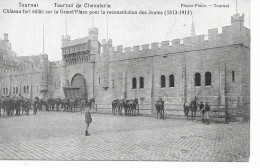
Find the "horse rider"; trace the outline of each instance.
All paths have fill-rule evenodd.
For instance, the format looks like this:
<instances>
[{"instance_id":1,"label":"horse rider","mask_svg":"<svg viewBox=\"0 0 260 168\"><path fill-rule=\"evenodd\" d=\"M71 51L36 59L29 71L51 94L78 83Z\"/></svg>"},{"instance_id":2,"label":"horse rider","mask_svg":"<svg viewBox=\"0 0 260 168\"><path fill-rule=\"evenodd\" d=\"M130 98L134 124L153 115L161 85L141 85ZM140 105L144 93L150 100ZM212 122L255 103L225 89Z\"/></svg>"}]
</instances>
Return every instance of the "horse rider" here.
<instances>
[{"instance_id":1,"label":"horse rider","mask_svg":"<svg viewBox=\"0 0 260 168\"><path fill-rule=\"evenodd\" d=\"M202 121L204 124L204 115L205 111L204 110L204 106L203 102L200 102L199 107L201 114Z\"/></svg>"},{"instance_id":2,"label":"horse rider","mask_svg":"<svg viewBox=\"0 0 260 168\"><path fill-rule=\"evenodd\" d=\"M204 108L205 110L205 123L208 125L210 123L209 118L209 113L211 109L207 101Z\"/></svg>"}]
</instances>

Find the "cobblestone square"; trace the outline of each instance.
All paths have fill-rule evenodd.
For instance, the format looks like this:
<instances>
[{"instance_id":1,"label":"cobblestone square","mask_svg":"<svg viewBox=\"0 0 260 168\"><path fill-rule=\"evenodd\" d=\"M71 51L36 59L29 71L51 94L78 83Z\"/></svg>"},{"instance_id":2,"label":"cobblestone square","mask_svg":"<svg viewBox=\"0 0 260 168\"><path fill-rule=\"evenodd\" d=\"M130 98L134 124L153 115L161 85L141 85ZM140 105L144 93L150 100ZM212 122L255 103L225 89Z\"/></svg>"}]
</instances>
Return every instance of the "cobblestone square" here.
<instances>
[{"instance_id":1,"label":"cobblestone square","mask_svg":"<svg viewBox=\"0 0 260 168\"><path fill-rule=\"evenodd\" d=\"M0 118L0 159L4 160L101 160L146 160L179 161L248 161L249 156L250 138L250 123L232 122L228 124L212 123L209 125L205 125L198 121L190 121L166 118L165 120L159 120L153 117L135 116L137 117L119 117L106 114L92 114L93 123L90 126L89 131L92 136L84 136L85 128L84 115L80 113L56 112L41 112L36 115L24 116L15 116L7 118Z\"/></svg>"}]
</instances>

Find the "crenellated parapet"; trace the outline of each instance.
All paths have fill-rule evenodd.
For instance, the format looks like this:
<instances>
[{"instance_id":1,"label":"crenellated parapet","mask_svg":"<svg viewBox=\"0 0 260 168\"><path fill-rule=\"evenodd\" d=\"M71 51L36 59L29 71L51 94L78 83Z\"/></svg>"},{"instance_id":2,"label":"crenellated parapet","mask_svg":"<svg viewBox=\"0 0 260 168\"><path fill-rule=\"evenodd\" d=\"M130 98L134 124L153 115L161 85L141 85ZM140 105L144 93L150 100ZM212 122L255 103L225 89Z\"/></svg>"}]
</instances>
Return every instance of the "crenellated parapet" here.
<instances>
[{"instance_id":1,"label":"crenellated parapet","mask_svg":"<svg viewBox=\"0 0 260 168\"><path fill-rule=\"evenodd\" d=\"M249 29L245 28L243 21L244 15L240 16L237 14L232 17L232 25L227 26L223 27L219 30L218 28L209 29L207 34L199 35L192 37L185 37L181 39L174 39L170 41L165 41L157 42L150 44L145 44L140 46L128 47L125 48L121 45L117 46L113 46L112 49L111 57L110 61L124 60L128 59L132 59L140 57L154 56L158 55L173 54L182 52L186 52L204 49L228 46L235 44L242 44L240 43L247 44L250 40L245 38L247 33L249 35ZM242 28L237 28L242 26Z\"/></svg>"}]
</instances>

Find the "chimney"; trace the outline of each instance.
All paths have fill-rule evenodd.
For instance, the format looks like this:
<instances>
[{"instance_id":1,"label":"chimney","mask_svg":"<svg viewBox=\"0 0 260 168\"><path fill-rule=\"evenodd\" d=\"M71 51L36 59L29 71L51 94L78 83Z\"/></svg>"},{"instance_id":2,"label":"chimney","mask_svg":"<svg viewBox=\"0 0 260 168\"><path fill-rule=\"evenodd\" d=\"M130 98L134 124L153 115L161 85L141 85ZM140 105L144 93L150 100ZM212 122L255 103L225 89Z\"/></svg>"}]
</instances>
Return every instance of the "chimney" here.
<instances>
[{"instance_id":1,"label":"chimney","mask_svg":"<svg viewBox=\"0 0 260 168\"><path fill-rule=\"evenodd\" d=\"M6 33L4 33L4 41L9 41L8 38L8 34Z\"/></svg>"}]
</instances>

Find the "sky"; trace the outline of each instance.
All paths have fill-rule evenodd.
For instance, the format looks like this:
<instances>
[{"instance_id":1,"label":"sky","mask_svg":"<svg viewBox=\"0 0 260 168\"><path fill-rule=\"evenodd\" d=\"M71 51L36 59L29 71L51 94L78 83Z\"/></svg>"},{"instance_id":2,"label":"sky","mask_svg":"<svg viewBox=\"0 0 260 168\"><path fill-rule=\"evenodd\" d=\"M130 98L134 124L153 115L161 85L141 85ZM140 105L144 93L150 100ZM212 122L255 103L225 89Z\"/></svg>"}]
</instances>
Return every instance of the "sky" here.
<instances>
[{"instance_id":1,"label":"sky","mask_svg":"<svg viewBox=\"0 0 260 168\"><path fill-rule=\"evenodd\" d=\"M66 0L54 0L56 1L46 0L0 0L0 38L3 39L3 34L8 33L12 48L19 56L37 55L43 53L43 24L44 26L44 45L45 53L49 55L49 60L54 61L62 59L61 52L61 36L65 34L65 14L11 14L3 13L3 9L17 9L21 10L26 9L40 9L53 11L54 10L60 11L61 9L70 10L77 9L76 4L84 5L84 3L96 4L103 3L107 3L112 6L107 10L116 11L126 10L145 11L149 11L182 10L192 10L196 35L207 34L208 29L218 28L221 33L221 27L231 25L231 16L236 13L236 0L94 0L71 0L66 2ZM88 28L93 26L99 28L99 41L108 37L113 40L113 46L123 45L124 47L129 47L157 42L190 36L192 19L190 15L128 15L104 15L98 14L94 15L74 14L67 14L67 34L70 35L72 40L78 38L88 36ZM245 26L250 28L250 0L238 0L238 13L245 14ZM195 8L181 7L181 4L201 4L212 5L216 4L223 5L229 4L229 8L221 8L207 7ZM18 5L20 1L25 4L38 3L39 8L23 8ZM74 3L74 8L69 8L55 7L53 3L66 4ZM100 11L100 8L86 8L82 6L80 10ZM104 11L107 9L101 9Z\"/></svg>"}]
</instances>

